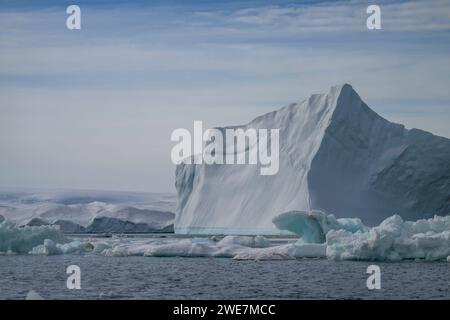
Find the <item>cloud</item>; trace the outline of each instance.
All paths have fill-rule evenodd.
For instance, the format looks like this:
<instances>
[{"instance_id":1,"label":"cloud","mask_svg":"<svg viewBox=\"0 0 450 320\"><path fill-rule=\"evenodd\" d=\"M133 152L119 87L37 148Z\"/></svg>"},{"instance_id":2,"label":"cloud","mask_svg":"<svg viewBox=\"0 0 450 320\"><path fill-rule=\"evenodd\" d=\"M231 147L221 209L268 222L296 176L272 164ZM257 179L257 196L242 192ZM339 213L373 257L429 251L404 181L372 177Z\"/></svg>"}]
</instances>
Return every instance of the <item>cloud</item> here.
<instances>
[{"instance_id":1,"label":"cloud","mask_svg":"<svg viewBox=\"0 0 450 320\"><path fill-rule=\"evenodd\" d=\"M5 186L66 187L166 191L173 191L173 166L170 161L170 131L182 127L190 128L194 120L203 120L208 127L244 123L261 114L316 93L324 92L333 84L350 82L373 109L389 119L449 137L450 95L448 88L450 82L448 6L444 1L432 0L426 4L416 1L394 3L382 1L383 32L370 32L365 29L365 1L327 2L304 5L245 5L227 7L211 4L207 8L131 7L125 5L105 8L82 6L82 30L74 33L65 29L65 11L54 7L25 10L4 10L0 14L0 147L3 155L0 160L0 181Z\"/></svg>"},{"instance_id":2,"label":"cloud","mask_svg":"<svg viewBox=\"0 0 450 320\"><path fill-rule=\"evenodd\" d=\"M261 27L265 32L281 31L300 34L311 33L362 32L366 30L366 9L368 5L367 1L353 0L355 1L341 1L317 3L313 5L309 4L301 4L275 5L252 7L230 11L228 10L204 12L198 12L197 17L203 20L204 25L219 26L226 26L232 28L247 28L244 30L250 33L252 29L256 32L261 32ZM382 14L382 25L384 30L394 32L450 31L450 3L445 0L418 1L379 1L375 4L380 5Z\"/></svg>"}]
</instances>

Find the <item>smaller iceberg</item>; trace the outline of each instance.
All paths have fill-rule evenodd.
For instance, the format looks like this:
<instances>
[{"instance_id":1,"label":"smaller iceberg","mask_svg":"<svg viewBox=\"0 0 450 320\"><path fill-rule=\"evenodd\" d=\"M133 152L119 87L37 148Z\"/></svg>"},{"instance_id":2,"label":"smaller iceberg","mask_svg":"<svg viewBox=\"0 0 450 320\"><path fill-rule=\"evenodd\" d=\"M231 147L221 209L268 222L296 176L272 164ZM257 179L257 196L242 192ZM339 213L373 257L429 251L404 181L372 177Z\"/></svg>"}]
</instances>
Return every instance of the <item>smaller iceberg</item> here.
<instances>
[{"instance_id":1,"label":"smaller iceberg","mask_svg":"<svg viewBox=\"0 0 450 320\"><path fill-rule=\"evenodd\" d=\"M12 253L21 254L30 252L34 247L43 244L46 239L60 243L71 242L61 234L57 226L27 226L19 227L15 224L5 219L0 222L0 252L5 253Z\"/></svg>"},{"instance_id":2,"label":"smaller iceberg","mask_svg":"<svg viewBox=\"0 0 450 320\"><path fill-rule=\"evenodd\" d=\"M359 231L365 232L369 229L364 225L360 219L356 218L344 218L336 219L333 214L328 215L320 211L313 211L309 212L301 211L290 211L274 217L272 221L278 229L289 231L299 236L304 243L324 243L326 240L326 234L331 230L345 230L351 233Z\"/></svg>"},{"instance_id":3,"label":"smaller iceberg","mask_svg":"<svg viewBox=\"0 0 450 320\"><path fill-rule=\"evenodd\" d=\"M353 233L346 230L331 230L326 234L327 251L326 253L328 258L339 260L379 260L396 261L407 259L444 260L450 255L450 216L441 217L439 216L429 219L422 219L415 222L405 221L398 215L393 215L382 222L379 226L368 229L370 230Z\"/></svg>"}]
</instances>

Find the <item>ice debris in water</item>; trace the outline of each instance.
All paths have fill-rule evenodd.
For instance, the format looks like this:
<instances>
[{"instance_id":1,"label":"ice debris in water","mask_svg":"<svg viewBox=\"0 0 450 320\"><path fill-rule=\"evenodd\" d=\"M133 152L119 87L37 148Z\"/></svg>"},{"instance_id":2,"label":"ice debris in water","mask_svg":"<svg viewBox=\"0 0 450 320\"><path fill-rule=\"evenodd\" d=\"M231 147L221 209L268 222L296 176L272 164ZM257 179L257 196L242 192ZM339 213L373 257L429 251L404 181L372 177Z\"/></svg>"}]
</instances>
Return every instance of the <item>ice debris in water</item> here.
<instances>
[{"instance_id":1,"label":"ice debris in water","mask_svg":"<svg viewBox=\"0 0 450 320\"><path fill-rule=\"evenodd\" d=\"M30 290L27 294L25 300L44 300L44 298L35 291L34 290Z\"/></svg>"},{"instance_id":2,"label":"ice debris in water","mask_svg":"<svg viewBox=\"0 0 450 320\"><path fill-rule=\"evenodd\" d=\"M346 218L336 219L334 215L328 215L320 211L304 212L306 211L290 211L274 217L272 221L278 229L289 231L297 235L306 243L324 243L327 232L331 230L337 230L341 229L346 230L352 233L358 231L367 231L368 229L359 218Z\"/></svg>"},{"instance_id":3,"label":"ice debris in water","mask_svg":"<svg viewBox=\"0 0 450 320\"><path fill-rule=\"evenodd\" d=\"M337 219L333 216L322 213L288 212L277 217L274 222L278 227L296 233L300 238L277 244L262 236L226 236L222 238L196 237L184 239L174 238L127 238L115 237L107 239L94 238L85 240L70 240L61 235L57 228L48 226L34 227L18 227L5 219L0 224L0 252L9 254L16 253L23 253L47 255L88 253L109 256L200 257L216 257L233 258L237 260L280 260L302 258L327 258L339 260L373 260L396 261L404 259L446 260L450 262L450 216L423 219L413 222L404 220L398 215L387 218L378 226L370 228L363 225L359 219Z\"/></svg>"},{"instance_id":4,"label":"ice debris in water","mask_svg":"<svg viewBox=\"0 0 450 320\"><path fill-rule=\"evenodd\" d=\"M328 258L342 260L381 260L396 261L406 259L444 260L450 255L450 216L441 217L439 216L429 219L422 219L415 222L405 221L398 215L393 215L382 222L379 226L371 228L368 231L352 233L346 230L331 230L327 233L326 238L327 249L326 252Z\"/></svg>"},{"instance_id":5,"label":"ice debris in water","mask_svg":"<svg viewBox=\"0 0 450 320\"><path fill-rule=\"evenodd\" d=\"M52 240L46 239L42 245L35 246L29 253L32 254L50 255L67 254L80 254L88 251L88 247L86 243L77 240L67 243L62 244L56 243Z\"/></svg>"},{"instance_id":6,"label":"ice debris in water","mask_svg":"<svg viewBox=\"0 0 450 320\"><path fill-rule=\"evenodd\" d=\"M22 253L27 253L36 246L44 243L44 240L48 239L56 242L65 243L70 241L64 237L56 226L29 226L19 227L7 220L0 221L0 252L8 252L21 254Z\"/></svg>"}]
</instances>

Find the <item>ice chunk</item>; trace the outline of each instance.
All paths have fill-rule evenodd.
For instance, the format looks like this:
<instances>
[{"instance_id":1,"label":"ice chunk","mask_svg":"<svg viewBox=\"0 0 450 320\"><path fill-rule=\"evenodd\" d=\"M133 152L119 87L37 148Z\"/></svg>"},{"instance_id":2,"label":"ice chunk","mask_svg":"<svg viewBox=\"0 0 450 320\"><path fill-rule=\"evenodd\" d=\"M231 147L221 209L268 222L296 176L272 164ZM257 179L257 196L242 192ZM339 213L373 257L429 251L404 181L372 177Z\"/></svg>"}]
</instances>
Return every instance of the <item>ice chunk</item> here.
<instances>
[{"instance_id":1,"label":"ice chunk","mask_svg":"<svg viewBox=\"0 0 450 320\"><path fill-rule=\"evenodd\" d=\"M92 253L98 254L102 254L104 251L105 250L110 248L112 247L108 244L104 242L97 242L93 244L94 246Z\"/></svg>"},{"instance_id":2,"label":"ice chunk","mask_svg":"<svg viewBox=\"0 0 450 320\"><path fill-rule=\"evenodd\" d=\"M348 218L336 219L334 215L328 215L320 211L304 212L306 211L291 211L279 215L273 218L273 222L278 229L289 231L299 236L304 243L324 243L326 233L330 230L336 230L343 229L351 232L362 231L366 231L367 227L363 225L360 219L356 218Z\"/></svg>"},{"instance_id":3,"label":"ice chunk","mask_svg":"<svg viewBox=\"0 0 450 320\"><path fill-rule=\"evenodd\" d=\"M219 246L238 245L248 247L262 248L267 247L271 244L269 242L266 238L262 236L227 236L220 240L217 245Z\"/></svg>"},{"instance_id":4,"label":"ice chunk","mask_svg":"<svg viewBox=\"0 0 450 320\"><path fill-rule=\"evenodd\" d=\"M30 290L27 294L25 300L44 300L44 298L35 291L34 290Z\"/></svg>"},{"instance_id":5,"label":"ice chunk","mask_svg":"<svg viewBox=\"0 0 450 320\"><path fill-rule=\"evenodd\" d=\"M215 248L206 244L194 243L189 239L185 239L174 243L159 245L150 248L145 252L145 256L171 257L176 257L174 256L183 257L201 257L214 256Z\"/></svg>"},{"instance_id":6,"label":"ice chunk","mask_svg":"<svg viewBox=\"0 0 450 320\"><path fill-rule=\"evenodd\" d=\"M327 257L340 260L386 260L393 261L405 259L415 259L438 260L446 259L450 252L450 216L442 217L437 216L431 219L425 220L419 220L415 222L405 221L398 215L395 215L386 219L378 226L364 232L351 233L345 230L332 230L328 232L326 236L327 244Z\"/></svg>"},{"instance_id":7,"label":"ice chunk","mask_svg":"<svg viewBox=\"0 0 450 320\"><path fill-rule=\"evenodd\" d=\"M274 246L266 248L245 250L235 255L233 259L240 260L281 260L301 258L322 258L326 256L326 244L307 244L296 242L296 243Z\"/></svg>"},{"instance_id":8,"label":"ice chunk","mask_svg":"<svg viewBox=\"0 0 450 320\"><path fill-rule=\"evenodd\" d=\"M233 257L234 260L256 260L260 261L269 260L290 260L295 259L294 257L281 253L274 251L258 250L260 251L245 251L238 254Z\"/></svg>"},{"instance_id":9,"label":"ice chunk","mask_svg":"<svg viewBox=\"0 0 450 320\"><path fill-rule=\"evenodd\" d=\"M28 253L31 250L38 245L43 244L46 239L60 243L65 243L70 241L61 234L58 227L54 226L29 226L19 227L7 220L0 223L0 252Z\"/></svg>"},{"instance_id":10,"label":"ice chunk","mask_svg":"<svg viewBox=\"0 0 450 320\"><path fill-rule=\"evenodd\" d=\"M50 239L45 239L43 244L35 247L29 252L30 254L47 255L53 255L62 254L62 251L57 247L55 242Z\"/></svg>"},{"instance_id":11,"label":"ice chunk","mask_svg":"<svg viewBox=\"0 0 450 320\"><path fill-rule=\"evenodd\" d=\"M43 244L35 247L29 252L30 254L45 255L73 254L79 254L83 253L87 251L86 243L77 240L70 242L62 244L55 243L53 240L45 239Z\"/></svg>"},{"instance_id":12,"label":"ice chunk","mask_svg":"<svg viewBox=\"0 0 450 320\"><path fill-rule=\"evenodd\" d=\"M272 221L278 229L282 230L286 230L291 232L297 235L302 238L304 242L313 243L321 243L325 242L325 233L321 225L316 217L306 212L302 211L290 211L274 217Z\"/></svg>"}]
</instances>

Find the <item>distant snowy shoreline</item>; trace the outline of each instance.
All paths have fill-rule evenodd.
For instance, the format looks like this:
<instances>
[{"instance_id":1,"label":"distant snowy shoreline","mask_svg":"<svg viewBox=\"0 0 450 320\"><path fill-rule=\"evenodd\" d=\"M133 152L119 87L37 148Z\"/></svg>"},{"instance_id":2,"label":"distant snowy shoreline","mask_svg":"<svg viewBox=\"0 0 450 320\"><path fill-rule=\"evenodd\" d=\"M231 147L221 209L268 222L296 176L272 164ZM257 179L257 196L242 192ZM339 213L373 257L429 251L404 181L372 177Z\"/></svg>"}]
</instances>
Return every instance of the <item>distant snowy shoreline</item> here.
<instances>
[{"instance_id":1,"label":"distant snowy shoreline","mask_svg":"<svg viewBox=\"0 0 450 320\"><path fill-rule=\"evenodd\" d=\"M47 190L10 190L0 189L0 215L20 226L38 226L47 225L58 226L62 233L140 233L163 232L173 232L173 225L175 205L175 195L164 193L145 193L87 190L65 190L61 191Z\"/></svg>"}]
</instances>

